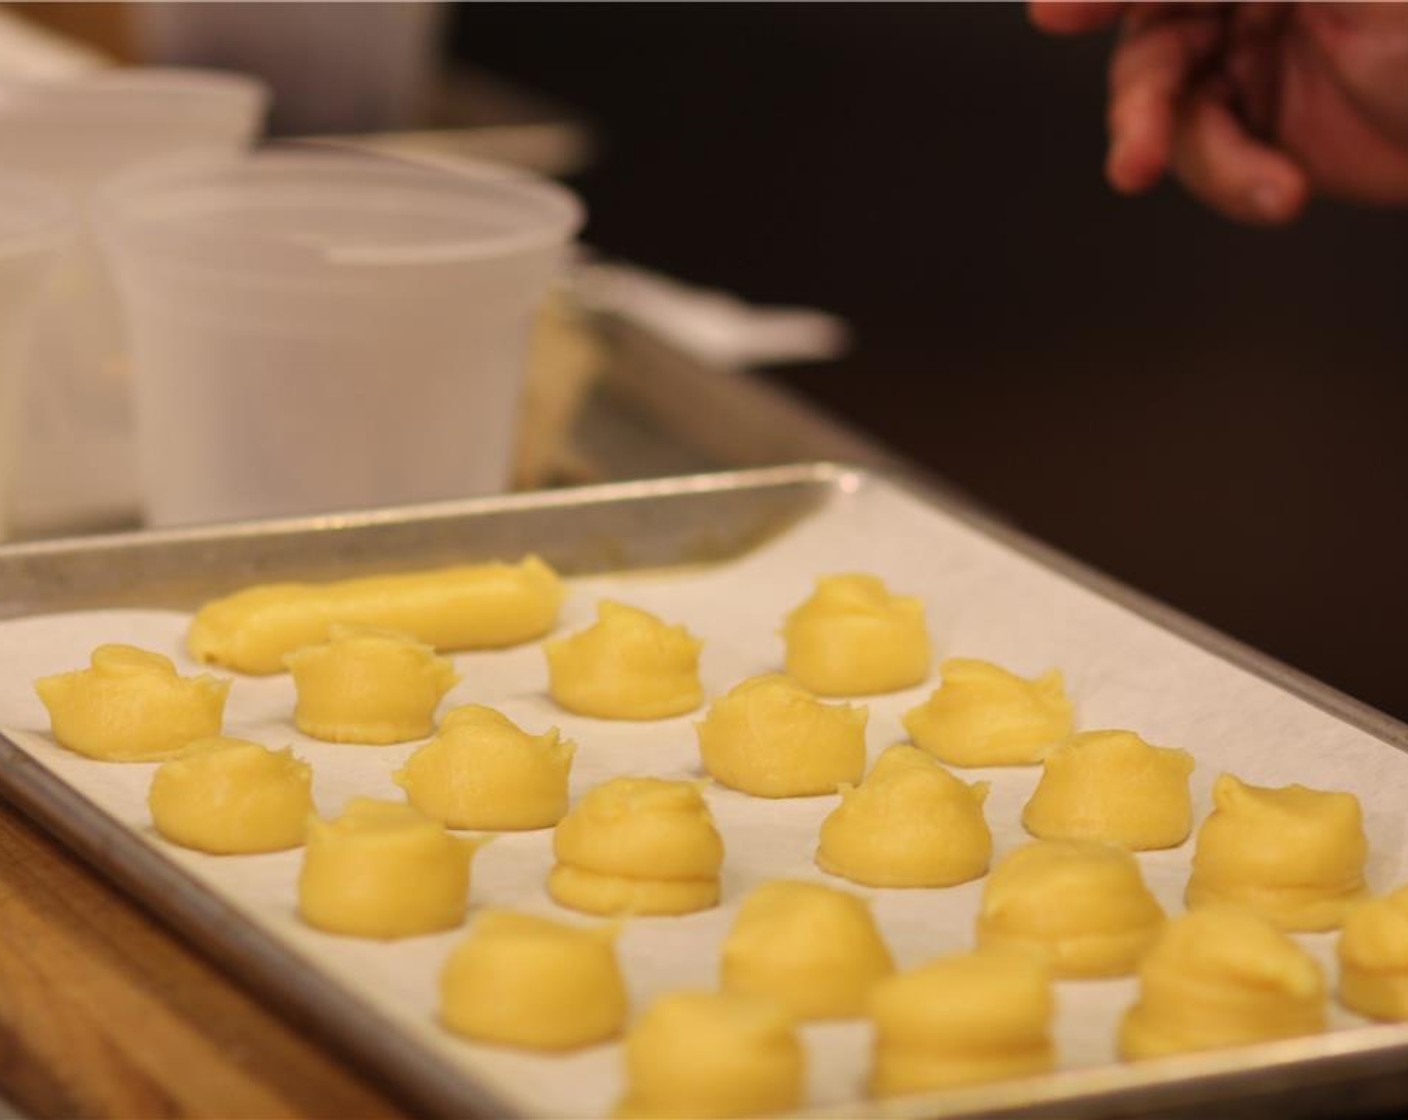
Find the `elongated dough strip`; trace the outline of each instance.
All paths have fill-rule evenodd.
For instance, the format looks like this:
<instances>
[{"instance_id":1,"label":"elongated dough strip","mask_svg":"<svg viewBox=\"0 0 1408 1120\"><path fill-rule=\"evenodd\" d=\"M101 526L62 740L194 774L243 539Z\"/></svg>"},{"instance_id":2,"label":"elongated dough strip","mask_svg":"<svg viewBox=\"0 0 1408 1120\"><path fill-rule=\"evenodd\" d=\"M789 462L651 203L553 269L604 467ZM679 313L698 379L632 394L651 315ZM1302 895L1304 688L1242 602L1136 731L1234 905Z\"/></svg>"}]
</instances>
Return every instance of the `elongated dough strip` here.
<instances>
[{"instance_id":1,"label":"elongated dough strip","mask_svg":"<svg viewBox=\"0 0 1408 1120\"><path fill-rule=\"evenodd\" d=\"M323 583L287 583L258 585L203 605L195 617L188 638L188 649L196 659L253 674L271 674L284 670L283 656L296 649L325 641L333 624L354 624L398 630L440 650L502 648L538 638L553 628L565 591L557 574L538 557L530 555L518 564L490 563Z\"/></svg>"}]
</instances>

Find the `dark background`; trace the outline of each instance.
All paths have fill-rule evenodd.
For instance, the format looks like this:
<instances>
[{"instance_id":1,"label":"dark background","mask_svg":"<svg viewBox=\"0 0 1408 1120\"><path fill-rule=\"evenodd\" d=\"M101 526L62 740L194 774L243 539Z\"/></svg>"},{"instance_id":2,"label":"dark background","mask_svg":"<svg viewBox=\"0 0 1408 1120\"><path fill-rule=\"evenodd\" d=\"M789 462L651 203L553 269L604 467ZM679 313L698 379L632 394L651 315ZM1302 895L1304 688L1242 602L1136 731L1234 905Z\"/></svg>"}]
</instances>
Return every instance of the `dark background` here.
<instances>
[{"instance_id":1,"label":"dark background","mask_svg":"<svg viewBox=\"0 0 1408 1120\"><path fill-rule=\"evenodd\" d=\"M1139 201L1116 198L1101 181L1105 40L1051 40L1032 31L1020 6L510 6L467 4L452 13L451 53L563 101L596 124L605 143L595 166L575 182L592 212L586 239L608 252L759 301L814 304L843 314L855 327L854 351L840 362L772 375L941 473L1039 537L1391 713L1408 718L1408 677L1399 644L1408 626L1405 408L1408 404L1408 214L1317 205L1293 230L1244 230L1200 209L1171 186Z\"/></svg>"}]
</instances>

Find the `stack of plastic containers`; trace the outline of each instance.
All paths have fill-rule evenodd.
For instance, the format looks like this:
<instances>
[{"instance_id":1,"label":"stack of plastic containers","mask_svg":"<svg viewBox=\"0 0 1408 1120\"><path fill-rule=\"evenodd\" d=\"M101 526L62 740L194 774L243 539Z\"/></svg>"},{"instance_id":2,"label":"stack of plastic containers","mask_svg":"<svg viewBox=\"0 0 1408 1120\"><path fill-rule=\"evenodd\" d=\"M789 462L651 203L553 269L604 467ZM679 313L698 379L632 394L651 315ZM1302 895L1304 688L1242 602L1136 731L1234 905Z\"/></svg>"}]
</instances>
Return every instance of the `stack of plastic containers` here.
<instances>
[{"instance_id":1,"label":"stack of plastic containers","mask_svg":"<svg viewBox=\"0 0 1408 1120\"><path fill-rule=\"evenodd\" d=\"M201 71L114 71L63 82L0 85L0 164L48 178L54 199L71 198L79 212L78 233L58 261L37 313L37 336L25 399L17 409L20 460L11 493L18 524L30 534L144 517L148 524L176 524L371 507L499 491L507 482L531 322L583 217L575 196L556 185L508 169L465 163L419 163L305 145L249 151L268 103L261 84L241 77Z\"/></svg>"}]
</instances>

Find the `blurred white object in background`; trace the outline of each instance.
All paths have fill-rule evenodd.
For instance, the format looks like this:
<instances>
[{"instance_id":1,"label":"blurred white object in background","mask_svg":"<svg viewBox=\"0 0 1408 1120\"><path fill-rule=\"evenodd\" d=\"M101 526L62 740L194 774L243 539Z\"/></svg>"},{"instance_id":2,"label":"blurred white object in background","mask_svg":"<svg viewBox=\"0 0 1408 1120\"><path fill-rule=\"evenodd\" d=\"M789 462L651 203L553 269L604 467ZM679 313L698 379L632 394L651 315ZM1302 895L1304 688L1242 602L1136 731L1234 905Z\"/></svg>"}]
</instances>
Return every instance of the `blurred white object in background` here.
<instances>
[{"instance_id":1,"label":"blurred white object in background","mask_svg":"<svg viewBox=\"0 0 1408 1120\"><path fill-rule=\"evenodd\" d=\"M591 131L566 108L476 71L442 75L435 42L444 10L434 3L313 4L133 5L139 47L150 60L226 66L264 76L278 88L276 110L286 130L309 131L356 129L360 135L321 137L324 144L378 151L419 162L457 164L466 157L525 163L549 174L580 169L593 153ZM596 322L576 309L607 312L657 334L707 367L742 367L833 358L847 347L847 327L836 316L801 308L753 307L726 293L701 289L624 264L595 261L576 270L538 331L530 408L520 439L517 481L528 485L559 477L563 461L572 459L568 431L591 383L608 361ZM91 239L68 254L48 310L46 369L28 402L15 515L21 533L38 536L131 523L139 513L131 376L122 346L118 309ZM159 138L164 111L190 124L209 99L179 82L199 80L189 70L145 100L121 87L139 85L146 70L92 74L105 63L100 55L31 26L0 8L0 155L21 163L38 152L35 164L82 193L147 159L206 145L209 135ZM74 113L36 117L27 139L25 117L36 109L32 91L66 89ZM266 100L259 103L217 146L228 152L247 145ZM418 124L429 87L432 118L457 122L454 129L366 132ZM40 166L55 154L74 165ZM35 77L68 77L68 83L30 81ZM259 344L233 339L236 350Z\"/></svg>"},{"instance_id":2,"label":"blurred white object in background","mask_svg":"<svg viewBox=\"0 0 1408 1120\"><path fill-rule=\"evenodd\" d=\"M492 165L422 166L356 153L272 148L250 156L216 161L184 161L132 173L103 193L97 203L100 229L118 280L132 340L144 504L148 524L162 525L351 509L498 492L508 486L531 324L584 215L573 194L548 181Z\"/></svg>"},{"instance_id":3,"label":"blurred white object in background","mask_svg":"<svg viewBox=\"0 0 1408 1120\"><path fill-rule=\"evenodd\" d=\"M12 79L51 79L68 77L109 66L111 61L99 52L42 28L0 7L0 76Z\"/></svg>"},{"instance_id":4,"label":"blurred white object in background","mask_svg":"<svg viewBox=\"0 0 1408 1120\"><path fill-rule=\"evenodd\" d=\"M30 358L35 309L41 299L51 264L73 232L71 211L44 186L8 177L0 177L0 539L6 535L8 513L5 502L15 446L19 394Z\"/></svg>"},{"instance_id":5,"label":"blurred white object in background","mask_svg":"<svg viewBox=\"0 0 1408 1120\"><path fill-rule=\"evenodd\" d=\"M57 265L52 288L39 308L33 368L23 392L22 426L12 494L13 523L28 533L112 519L115 511L132 511L137 499L135 455L121 319L110 282L89 232L83 229ZM110 177L150 159L181 153L234 152L247 148L256 135L267 100L265 89L252 79L210 71L110 69L40 80L0 79L0 160L6 170L41 177L74 203L84 224L89 195Z\"/></svg>"},{"instance_id":6,"label":"blurred white object in background","mask_svg":"<svg viewBox=\"0 0 1408 1120\"><path fill-rule=\"evenodd\" d=\"M443 5L412 0L397 2L324 3L166 3L135 6L135 35L142 58L152 64L211 67L253 74L267 83L274 93L271 127L278 134L398 130L421 126L430 89L438 76Z\"/></svg>"},{"instance_id":7,"label":"blurred white object in background","mask_svg":"<svg viewBox=\"0 0 1408 1120\"><path fill-rule=\"evenodd\" d=\"M608 312L627 318L705 364L737 369L794 362L823 361L839 357L848 347L849 333L845 320L831 313L803 307L752 306L730 293L696 287L622 262L585 261L574 270L572 292L585 309Z\"/></svg>"}]
</instances>

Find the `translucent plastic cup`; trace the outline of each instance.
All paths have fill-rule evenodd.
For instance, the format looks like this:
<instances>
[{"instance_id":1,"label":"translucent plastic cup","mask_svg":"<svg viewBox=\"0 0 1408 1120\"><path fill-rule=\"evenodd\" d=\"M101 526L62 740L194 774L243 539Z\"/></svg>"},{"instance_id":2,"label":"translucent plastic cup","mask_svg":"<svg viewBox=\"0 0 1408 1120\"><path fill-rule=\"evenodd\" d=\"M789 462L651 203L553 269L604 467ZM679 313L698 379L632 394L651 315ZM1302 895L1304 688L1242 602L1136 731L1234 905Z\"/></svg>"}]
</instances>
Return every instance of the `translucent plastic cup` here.
<instances>
[{"instance_id":1,"label":"translucent plastic cup","mask_svg":"<svg viewBox=\"0 0 1408 1120\"><path fill-rule=\"evenodd\" d=\"M144 506L149 524L165 525L373 507L502 491L507 485L531 321L582 218L581 206L566 189L507 169L471 164L424 166L359 154L275 149L241 159L172 166L129 177L105 193L98 209L104 242L118 280L132 338Z\"/></svg>"},{"instance_id":2,"label":"translucent plastic cup","mask_svg":"<svg viewBox=\"0 0 1408 1120\"><path fill-rule=\"evenodd\" d=\"M35 359L20 407L23 420L13 497L15 520L38 532L113 520L135 510L137 500L136 453L122 327L113 291L91 236L82 229L57 264L54 281L38 313ZM83 219L90 194L108 179L150 160L197 153L231 154L247 149L259 130L268 99L266 87L252 79L208 70L117 69L56 80L0 81L0 156L5 170L43 178L69 197Z\"/></svg>"},{"instance_id":3,"label":"translucent plastic cup","mask_svg":"<svg viewBox=\"0 0 1408 1120\"><path fill-rule=\"evenodd\" d=\"M0 540L7 534L8 516L5 501L19 431L18 400L30 355L35 314L52 264L74 233L71 212L52 190L30 182L5 177L0 179Z\"/></svg>"}]
</instances>

